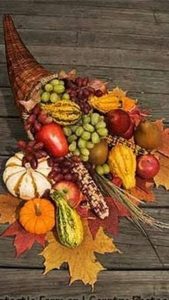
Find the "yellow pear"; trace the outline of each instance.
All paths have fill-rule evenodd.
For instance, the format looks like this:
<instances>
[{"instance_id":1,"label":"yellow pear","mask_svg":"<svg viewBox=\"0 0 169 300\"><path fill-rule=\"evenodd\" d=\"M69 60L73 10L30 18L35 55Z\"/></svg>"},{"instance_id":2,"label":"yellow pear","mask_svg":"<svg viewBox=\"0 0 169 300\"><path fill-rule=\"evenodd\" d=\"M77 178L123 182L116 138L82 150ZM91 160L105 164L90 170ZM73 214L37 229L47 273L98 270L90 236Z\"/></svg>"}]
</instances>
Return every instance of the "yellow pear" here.
<instances>
[{"instance_id":1,"label":"yellow pear","mask_svg":"<svg viewBox=\"0 0 169 300\"><path fill-rule=\"evenodd\" d=\"M157 149L159 146L161 142L161 134L160 130L155 123L147 120L146 121L142 121L137 128L134 134L134 136L136 144L145 149L150 150Z\"/></svg>"}]
</instances>

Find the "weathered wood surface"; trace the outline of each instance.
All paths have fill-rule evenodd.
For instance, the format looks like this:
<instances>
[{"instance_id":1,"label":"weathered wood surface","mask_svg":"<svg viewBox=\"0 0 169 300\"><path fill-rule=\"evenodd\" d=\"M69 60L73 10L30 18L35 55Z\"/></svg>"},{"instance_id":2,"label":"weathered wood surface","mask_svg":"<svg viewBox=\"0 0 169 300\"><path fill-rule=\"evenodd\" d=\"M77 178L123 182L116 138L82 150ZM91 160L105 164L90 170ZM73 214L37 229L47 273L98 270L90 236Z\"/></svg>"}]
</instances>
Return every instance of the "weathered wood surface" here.
<instances>
[{"instance_id":1,"label":"weathered wood surface","mask_svg":"<svg viewBox=\"0 0 169 300\"><path fill-rule=\"evenodd\" d=\"M90 300L99 299L116 299L125 299L123 300L131 299L135 296L135 299L139 299L143 298L146 299L151 295L152 299L168 299L169 283L168 271L151 271L147 272L143 271L105 271L100 275L94 291L92 292L90 288L76 282L69 288L69 279L66 271L52 272L46 276L42 275L41 270L29 270L2 268L3 276L1 282L1 298L7 295L16 297L21 295L37 297L38 300L41 294L41 300L50 299L56 299L60 300L65 299L86 299ZM6 278L8 278L8 289L6 289ZM136 296L141 297L140 298L136 298Z\"/></svg>"},{"instance_id":2,"label":"weathered wood surface","mask_svg":"<svg viewBox=\"0 0 169 300\"><path fill-rule=\"evenodd\" d=\"M148 241L130 222L126 220L122 220L120 224L120 234L113 238L118 248L122 252L120 255L119 253L103 255L97 255L99 259L104 265L108 270L146 270L167 269L168 271L169 265L169 245L168 240L167 231L162 232L157 230L153 230L145 226L146 231L151 241L155 245L156 250L160 257L160 260ZM5 267L38 268L43 269L42 262L43 264L43 258L37 255L43 250L38 246L33 247L33 249L22 256L18 259L12 259L15 255L15 250L11 242L11 238L4 238L0 240L0 247L1 251L0 262L0 267ZM167 222L169 218L169 210L157 208L147 208L146 211L154 217ZM2 225L1 228L1 232L5 231L6 225Z\"/></svg>"},{"instance_id":3,"label":"weathered wood surface","mask_svg":"<svg viewBox=\"0 0 169 300\"><path fill-rule=\"evenodd\" d=\"M168 0L63 0L0 0L0 166L2 172L6 159L16 150L16 141L25 136L17 110L14 105L7 74L3 40L2 17L3 13L11 13L18 29L23 39L38 61L51 70L78 68L78 73L104 79L109 82L109 86L120 86L139 99L141 104L152 112L154 118L160 118L165 117L166 125L169 121L169 5ZM146 227L147 232L160 258L156 254L145 237L125 219L121 223L119 236L114 239L123 254L99 256L100 260L108 270L100 275L94 294L96 298L109 299L114 296L131 299L135 294L144 297L162 297L168 299L169 291L169 232L154 231ZM88 300L91 294L91 290L80 283L74 283L71 288L67 288L68 278L67 273L64 269L52 272L46 277L42 276L42 257L36 255L42 250L37 246L17 260L14 259L15 252L10 239L0 239L0 296L8 295L13 296L24 295L56 297L60 299L66 297L79 299L84 295ZM161 188L157 193L157 201L152 204L146 205L147 212L158 219L168 222L169 218L169 195ZM4 192L4 187L1 181L0 186L0 192ZM6 226L0 226L0 232L4 230Z\"/></svg>"}]
</instances>

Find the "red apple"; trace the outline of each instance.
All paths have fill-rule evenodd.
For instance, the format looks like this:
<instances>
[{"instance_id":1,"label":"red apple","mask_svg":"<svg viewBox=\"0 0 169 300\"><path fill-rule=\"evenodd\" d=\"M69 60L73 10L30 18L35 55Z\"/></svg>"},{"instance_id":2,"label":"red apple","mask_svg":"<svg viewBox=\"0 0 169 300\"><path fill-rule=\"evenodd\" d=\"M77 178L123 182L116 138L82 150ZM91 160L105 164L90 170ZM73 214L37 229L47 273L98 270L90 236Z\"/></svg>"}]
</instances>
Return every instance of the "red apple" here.
<instances>
[{"instance_id":1,"label":"red apple","mask_svg":"<svg viewBox=\"0 0 169 300\"><path fill-rule=\"evenodd\" d=\"M111 134L115 135L119 135L120 136L126 132L129 128L131 124L131 120L129 114L125 111L121 109L114 109L116 110L111 110L111 111L107 113L107 123Z\"/></svg>"},{"instance_id":2,"label":"red apple","mask_svg":"<svg viewBox=\"0 0 169 300\"><path fill-rule=\"evenodd\" d=\"M121 136L126 139L130 139L133 135L134 131L134 124L135 123L131 122L130 126L127 131L123 134Z\"/></svg>"},{"instance_id":3,"label":"red apple","mask_svg":"<svg viewBox=\"0 0 169 300\"><path fill-rule=\"evenodd\" d=\"M150 179L157 175L160 169L160 165L158 160L154 155L150 154L145 154L147 155L142 155L138 157L137 162L137 169L136 171L138 176L145 179Z\"/></svg>"},{"instance_id":4,"label":"red apple","mask_svg":"<svg viewBox=\"0 0 169 300\"><path fill-rule=\"evenodd\" d=\"M72 208L79 206L78 205L81 201L81 195L80 190L76 184L70 181L63 180L58 183L57 182L54 186L54 189L60 192L64 193L64 195L66 199Z\"/></svg>"}]
</instances>

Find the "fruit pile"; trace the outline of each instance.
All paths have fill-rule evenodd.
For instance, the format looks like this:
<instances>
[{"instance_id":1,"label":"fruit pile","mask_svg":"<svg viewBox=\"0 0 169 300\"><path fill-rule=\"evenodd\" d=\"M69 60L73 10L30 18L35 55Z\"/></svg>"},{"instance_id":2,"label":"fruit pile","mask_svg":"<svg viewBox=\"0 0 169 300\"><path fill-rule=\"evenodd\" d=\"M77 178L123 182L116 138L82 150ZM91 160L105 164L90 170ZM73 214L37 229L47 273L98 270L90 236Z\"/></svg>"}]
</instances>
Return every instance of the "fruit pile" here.
<instances>
[{"instance_id":1,"label":"fruit pile","mask_svg":"<svg viewBox=\"0 0 169 300\"><path fill-rule=\"evenodd\" d=\"M58 157L54 158L50 157L48 160L48 164L52 169L50 173L49 172L49 177L54 185L59 182L63 181L76 182L78 179L77 175L72 172L71 172L73 164L73 161L67 158L62 157Z\"/></svg>"},{"instance_id":2,"label":"fruit pile","mask_svg":"<svg viewBox=\"0 0 169 300\"><path fill-rule=\"evenodd\" d=\"M29 131L34 135L43 127L41 126L48 124L52 122L52 118L49 116L47 114L44 110L43 111L41 107L38 103L31 111L29 114L29 116L25 121L24 125L24 129L27 131Z\"/></svg>"},{"instance_id":3,"label":"fruit pile","mask_svg":"<svg viewBox=\"0 0 169 300\"><path fill-rule=\"evenodd\" d=\"M91 81L90 81L88 77L80 78L82 77L78 77L74 79L76 80L69 80L71 79L66 80L66 85L67 91L71 99L77 103L80 107L82 111L84 114L88 114L91 109L91 107L89 101L90 96L96 95L97 97L101 97L104 93L106 91L105 87L103 90L102 86L105 84L101 84L101 88L100 90L99 85L97 86Z\"/></svg>"},{"instance_id":4,"label":"fruit pile","mask_svg":"<svg viewBox=\"0 0 169 300\"><path fill-rule=\"evenodd\" d=\"M41 91L41 101L45 103L49 102L54 103L55 103L59 100L68 100L70 99L69 94L65 92L65 84L63 80L54 79L49 82L50 83L45 84Z\"/></svg>"},{"instance_id":5,"label":"fruit pile","mask_svg":"<svg viewBox=\"0 0 169 300\"><path fill-rule=\"evenodd\" d=\"M157 157L153 154L152 150L157 149L161 140L161 133L156 123L150 121L142 112L135 100L128 98L122 90L116 89L108 92L104 83L98 80L91 80L87 78L77 77L73 78L55 78L42 86L39 102L30 110L29 115L25 122L25 129L30 132L35 140L27 142L19 141L18 146L21 151L7 162L3 177L8 190L14 195L26 200L45 195L57 203L59 211L57 222L57 229L61 243L68 247L75 247L83 241L83 230L80 216L74 209L85 199L89 210L93 211L97 217L104 219L109 216L109 209L102 193L106 185L100 186L105 178L110 183L115 182L128 192L136 186L136 176L146 180L153 179L160 170L160 165ZM35 204L36 213L39 214L38 199ZM21 224L26 230L30 230L25 225L21 217ZM96 175L100 178L98 183ZM74 227L69 226L72 222Z\"/></svg>"},{"instance_id":6,"label":"fruit pile","mask_svg":"<svg viewBox=\"0 0 169 300\"><path fill-rule=\"evenodd\" d=\"M68 139L69 145L69 151L75 155L80 156L80 159L85 162L89 160L90 151L94 146L95 144L99 143L101 139L105 138L108 134L108 130L107 130L105 121L104 120L104 116L102 116L98 113L90 113L88 114L83 116L80 121L73 126L69 126L64 128L64 132Z\"/></svg>"}]
</instances>

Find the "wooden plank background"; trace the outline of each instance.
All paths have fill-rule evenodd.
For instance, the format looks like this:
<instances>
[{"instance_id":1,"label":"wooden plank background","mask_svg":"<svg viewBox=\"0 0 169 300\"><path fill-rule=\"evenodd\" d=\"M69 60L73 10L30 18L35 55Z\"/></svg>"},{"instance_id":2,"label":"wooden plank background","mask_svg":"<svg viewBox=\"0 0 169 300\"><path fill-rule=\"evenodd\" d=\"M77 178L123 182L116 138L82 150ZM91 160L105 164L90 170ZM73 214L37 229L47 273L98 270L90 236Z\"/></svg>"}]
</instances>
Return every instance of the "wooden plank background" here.
<instances>
[{"instance_id":1,"label":"wooden plank background","mask_svg":"<svg viewBox=\"0 0 169 300\"><path fill-rule=\"evenodd\" d=\"M4 13L12 14L17 27L24 41L38 61L51 70L76 68L80 75L89 75L107 80L110 86L119 86L128 91L130 95L137 97L142 105L152 112L153 118L165 118L165 122L169 125L169 0L61 0L0 0L0 138L0 156L1 174L3 169L5 161L16 149L16 141L25 135L16 109L14 105L7 74L4 50L2 19ZM13 259L15 254L10 239L0 239L0 294L1 298L6 295L13 296L27 295L35 297L43 296L60 299L66 298L73 299L81 299L84 295L86 299L90 299L91 295L98 299L112 299L116 297L131 299L135 294L143 298L152 297L169 299L169 232L161 232L146 228L151 240L155 246L160 259L152 249L148 241L127 221L122 220L120 234L115 240L123 254L99 256L107 271L102 272L92 295L91 289L78 282L68 287L68 276L65 265L60 271L52 271L47 277L42 275L42 258L37 255L41 249L37 246L17 260ZM157 193L157 202L145 206L148 213L161 220L169 222L169 195L161 188ZM5 191L1 181L0 192ZM1 233L6 226L0 226Z\"/></svg>"}]
</instances>

